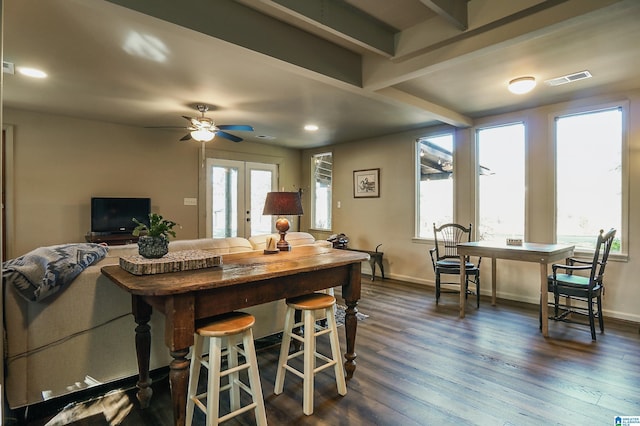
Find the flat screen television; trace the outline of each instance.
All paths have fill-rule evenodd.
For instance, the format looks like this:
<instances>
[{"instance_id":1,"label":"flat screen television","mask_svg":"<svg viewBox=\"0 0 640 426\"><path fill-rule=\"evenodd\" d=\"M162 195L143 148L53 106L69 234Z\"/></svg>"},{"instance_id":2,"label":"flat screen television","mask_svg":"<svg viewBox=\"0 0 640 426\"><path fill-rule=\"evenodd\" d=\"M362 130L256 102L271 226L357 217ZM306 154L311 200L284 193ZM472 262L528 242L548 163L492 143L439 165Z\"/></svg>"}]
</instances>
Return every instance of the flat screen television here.
<instances>
[{"instance_id":1,"label":"flat screen television","mask_svg":"<svg viewBox=\"0 0 640 426\"><path fill-rule=\"evenodd\" d=\"M95 233L116 234L131 234L136 225L132 220L134 217L138 220L149 225L149 220L148 216L151 211L151 203L150 198L126 198L104 197L92 197L91 202L91 232Z\"/></svg>"}]
</instances>

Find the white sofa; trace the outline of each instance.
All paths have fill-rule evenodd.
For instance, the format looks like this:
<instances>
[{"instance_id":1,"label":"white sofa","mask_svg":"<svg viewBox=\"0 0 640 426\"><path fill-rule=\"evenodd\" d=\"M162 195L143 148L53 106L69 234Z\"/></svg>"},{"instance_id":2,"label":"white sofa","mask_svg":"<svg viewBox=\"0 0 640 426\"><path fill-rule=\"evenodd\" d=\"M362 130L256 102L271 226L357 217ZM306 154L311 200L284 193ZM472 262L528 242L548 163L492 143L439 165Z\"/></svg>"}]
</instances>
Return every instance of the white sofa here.
<instances>
[{"instance_id":1,"label":"white sofa","mask_svg":"<svg viewBox=\"0 0 640 426\"><path fill-rule=\"evenodd\" d=\"M111 246L105 258L87 268L67 287L56 294L40 302L29 302L9 285L4 288L4 312L6 340L5 355L5 379L6 397L10 408L18 408L74 392L87 387L137 375L134 335L135 323L131 314L131 296L102 275L100 270L102 266L119 263L119 257L137 253L137 244ZM169 242L169 251L193 249L209 250L221 255L239 252L262 251L268 235L248 239L240 238L177 240ZM278 301L246 309L256 316L255 337L260 338L280 331L284 321L284 301ZM164 316L153 313L151 321L152 333L151 370L169 365L171 358L163 340ZM293 232L286 236L292 246L310 244L331 244L325 241L316 241L309 233Z\"/></svg>"}]
</instances>

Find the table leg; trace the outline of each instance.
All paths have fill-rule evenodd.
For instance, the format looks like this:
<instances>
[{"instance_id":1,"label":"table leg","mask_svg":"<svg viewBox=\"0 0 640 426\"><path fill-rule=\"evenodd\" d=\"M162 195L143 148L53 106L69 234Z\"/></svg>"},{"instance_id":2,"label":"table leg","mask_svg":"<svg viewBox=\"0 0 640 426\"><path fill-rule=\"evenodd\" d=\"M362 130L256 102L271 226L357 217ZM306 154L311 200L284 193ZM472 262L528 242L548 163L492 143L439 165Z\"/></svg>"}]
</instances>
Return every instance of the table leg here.
<instances>
[{"instance_id":1,"label":"table leg","mask_svg":"<svg viewBox=\"0 0 640 426\"><path fill-rule=\"evenodd\" d=\"M466 278L465 257L460 255L460 301L459 299L460 310L459 317L464 319L465 315L466 295L466 282L467 276Z\"/></svg>"},{"instance_id":2,"label":"table leg","mask_svg":"<svg viewBox=\"0 0 640 426\"><path fill-rule=\"evenodd\" d=\"M355 352L355 343L357 331L357 320L356 313L358 312L357 307L357 300L352 301L350 300L345 300L346 305L347 307L345 313L345 324L346 344L347 346L345 356L346 361L344 365L347 379L351 379L356 368L356 362L355 360L357 356Z\"/></svg>"},{"instance_id":3,"label":"table leg","mask_svg":"<svg viewBox=\"0 0 640 426\"><path fill-rule=\"evenodd\" d=\"M132 310L137 327L135 329L135 344L139 375L139 379L136 385L138 386L137 398L140 404L143 409L148 407L153 393L151 386L152 381L149 372L151 336L149 324L152 308L138 296L132 295Z\"/></svg>"},{"instance_id":4,"label":"table leg","mask_svg":"<svg viewBox=\"0 0 640 426\"><path fill-rule=\"evenodd\" d=\"M170 371L169 375L172 403L174 418L174 424L177 426L184 426L186 419L186 403L189 374L190 361L186 358L189 352L189 348L169 352L174 359L170 362Z\"/></svg>"},{"instance_id":5,"label":"table leg","mask_svg":"<svg viewBox=\"0 0 640 426\"><path fill-rule=\"evenodd\" d=\"M547 263L540 263L540 270L541 288L540 295L541 317L541 331L544 337L548 337L548 294L547 271Z\"/></svg>"},{"instance_id":6,"label":"table leg","mask_svg":"<svg viewBox=\"0 0 640 426\"><path fill-rule=\"evenodd\" d=\"M496 293L497 269L496 262L497 264L497 260L494 256L494 258L492 258L491 270L492 278L492 306L496 306Z\"/></svg>"}]
</instances>

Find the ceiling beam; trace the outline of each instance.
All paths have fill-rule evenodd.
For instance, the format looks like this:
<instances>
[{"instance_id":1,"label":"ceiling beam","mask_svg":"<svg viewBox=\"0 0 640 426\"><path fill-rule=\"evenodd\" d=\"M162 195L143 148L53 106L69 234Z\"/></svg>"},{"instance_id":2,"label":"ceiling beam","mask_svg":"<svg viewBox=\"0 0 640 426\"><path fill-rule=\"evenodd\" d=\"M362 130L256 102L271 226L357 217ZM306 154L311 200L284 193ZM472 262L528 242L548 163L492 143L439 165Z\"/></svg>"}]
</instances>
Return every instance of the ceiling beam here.
<instances>
[{"instance_id":1,"label":"ceiling beam","mask_svg":"<svg viewBox=\"0 0 640 426\"><path fill-rule=\"evenodd\" d=\"M461 128L472 127L473 121L471 118L437 104L415 96L408 93L392 87L386 87L375 91L377 93L397 102L414 106L426 111L437 120L450 125Z\"/></svg>"},{"instance_id":2,"label":"ceiling beam","mask_svg":"<svg viewBox=\"0 0 640 426\"><path fill-rule=\"evenodd\" d=\"M262 0L261 2L271 6L298 19L357 45L369 51L390 58L395 54L395 36L398 30L366 14L342 0Z\"/></svg>"},{"instance_id":3,"label":"ceiling beam","mask_svg":"<svg viewBox=\"0 0 640 426\"><path fill-rule=\"evenodd\" d=\"M467 0L420 0L423 4L454 25L458 29L464 31L468 29L468 21Z\"/></svg>"},{"instance_id":4,"label":"ceiling beam","mask_svg":"<svg viewBox=\"0 0 640 426\"><path fill-rule=\"evenodd\" d=\"M581 19L585 15L596 10L621 1L622 0L545 0L545 1L518 11L511 10L507 15L499 18L494 16L491 21L477 27L472 24L472 29L430 45L428 44L408 52L403 50L402 41L398 47L398 55L390 61L380 57L368 56L363 58L363 84L366 89L376 91L381 88L393 86L455 64L459 61L467 61L475 57L519 43L526 39L553 31L559 24ZM473 12L473 2L469 4ZM414 37L422 38L417 33ZM491 2L486 0L487 5Z\"/></svg>"},{"instance_id":5,"label":"ceiling beam","mask_svg":"<svg viewBox=\"0 0 640 426\"><path fill-rule=\"evenodd\" d=\"M234 1L228 0L205 1L199 0L183 0L179 2L172 0L107 0L113 3L145 14L210 36L276 59L285 64L290 64L313 72L320 76L362 88L362 77L361 73L362 61L360 55L342 47ZM206 54L215 55L216 52L194 52L194 54Z\"/></svg>"}]
</instances>

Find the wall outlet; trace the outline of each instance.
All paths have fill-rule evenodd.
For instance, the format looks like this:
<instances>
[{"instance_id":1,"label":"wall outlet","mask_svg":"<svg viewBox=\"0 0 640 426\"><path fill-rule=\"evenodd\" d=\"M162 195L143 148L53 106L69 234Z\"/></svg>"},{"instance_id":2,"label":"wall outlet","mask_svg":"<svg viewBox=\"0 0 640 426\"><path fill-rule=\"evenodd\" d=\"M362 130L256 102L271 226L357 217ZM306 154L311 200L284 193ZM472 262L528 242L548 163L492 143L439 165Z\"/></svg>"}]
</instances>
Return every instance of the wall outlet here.
<instances>
[{"instance_id":1,"label":"wall outlet","mask_svg":"<svg viewBox=\"0 0 640 426\"><path fill-rule=\"evenodd\" d=\"M184 198L184 205L187 206L196 206L197 204L197 198Z\"/></svg>"}]
</instances>

